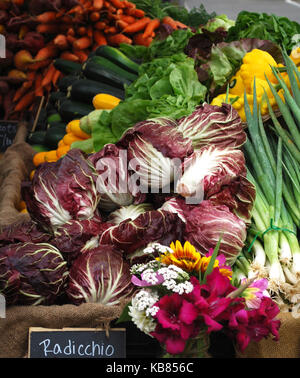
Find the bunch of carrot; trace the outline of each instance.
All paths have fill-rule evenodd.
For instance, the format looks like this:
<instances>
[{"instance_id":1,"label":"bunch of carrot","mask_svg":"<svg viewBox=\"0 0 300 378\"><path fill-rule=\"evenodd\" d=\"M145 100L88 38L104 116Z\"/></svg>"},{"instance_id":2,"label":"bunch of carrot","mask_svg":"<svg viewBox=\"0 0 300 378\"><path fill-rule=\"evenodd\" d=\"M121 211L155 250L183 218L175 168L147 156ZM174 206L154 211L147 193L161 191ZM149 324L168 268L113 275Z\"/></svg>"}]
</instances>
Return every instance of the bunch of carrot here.
<instances>
[{"instance_id":1,"label":"bunch of carrot","mask_svg":"<svg viewBox=\"0 0 300 378\"><path fill-rule=\"evenodd\" d=\"M92 51L101 45L107 45L117 46L121 43L136 44L148 46L152 41L159 26L163 23L171 25L173 29L187 27L169 17L152 19L146 16L144 11L136 8L135 4L127 0L77 0L76 5L68 9L50 10L37 15L23 14L17 36L10 36L10 40L14 40L17 46L28 37L30 41L36 42L38 47L34 53L28 48L23 47L13 51L13 67L10 80L17 80L19 84L7 93L5 82L0 89L0 101L10 103L5 107L10 110L5 112L5 118L22 119L26 113L36 108L38 99L44 96L46 105L50 92L56 90L58 81L63 74L54 67L53 62L57 57L80 63L84 62ZM0 33L5 34L5 25L0 25ZM26 1L21 9L26 13ZM2 91L6 95L1 98Z\"/></svg>"}]
</instances>

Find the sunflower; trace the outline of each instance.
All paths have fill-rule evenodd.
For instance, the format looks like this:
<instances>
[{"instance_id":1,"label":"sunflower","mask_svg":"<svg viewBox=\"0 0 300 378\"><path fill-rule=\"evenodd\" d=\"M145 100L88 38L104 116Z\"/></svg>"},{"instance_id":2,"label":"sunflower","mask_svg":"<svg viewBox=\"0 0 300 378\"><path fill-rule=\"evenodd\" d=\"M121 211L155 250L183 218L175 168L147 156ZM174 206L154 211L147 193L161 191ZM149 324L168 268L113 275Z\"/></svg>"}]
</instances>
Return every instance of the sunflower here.
<instances>
[{"instance_id":1,"label":"sunflower","mask_svg":"<svg viewBox=\"0 0 300 378\"><path fill-rule=\"evenodd\" d=\"M158 257L157 260L167 265L175 265L179 267L188 272L196 271L199 272L201 265L202 258L200 252L196 251L196 248L187 241L185 242L184 246L177 240L175 244L172 242L170 246L173 252L167 252Z\"/></svg>"}]
</instances>

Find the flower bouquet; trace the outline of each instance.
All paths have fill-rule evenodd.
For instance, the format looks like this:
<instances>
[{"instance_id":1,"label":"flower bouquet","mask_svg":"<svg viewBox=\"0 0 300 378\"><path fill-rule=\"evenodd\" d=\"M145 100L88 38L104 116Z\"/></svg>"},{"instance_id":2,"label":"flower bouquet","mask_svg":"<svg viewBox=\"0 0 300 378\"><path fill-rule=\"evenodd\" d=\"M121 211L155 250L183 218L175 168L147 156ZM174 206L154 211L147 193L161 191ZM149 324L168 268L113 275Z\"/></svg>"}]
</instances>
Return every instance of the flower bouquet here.
<instances>
[{"instance_id":1,"label":"flower bouquet","mask_svg":"<svg viewBox=\"0 0 300 378\"><path fill-rule=\"evenodd\" d=\"M155 243L143 250L148 256L147 262L140 264L136 264L131 267L132 282L136 287L136 291L117 323L130 320L142 331L146 334L157 339L167 353L163 357L185 358L190 357L199 358L208 357L209 339L209 333L221 330L232 338L236 347L243 352L251 340L258 342L263 338L273 335L275 341L279 339L280 320L275 319L280 310L277 305L269 296L267 290L267 279L238 281L232 274L232 269L226 265L226 260L224 255L218 253L220 242L203 257L188 241L183 245L177 240L176 243L171 243L170 247Z\"/></svg>"}]
</instances>

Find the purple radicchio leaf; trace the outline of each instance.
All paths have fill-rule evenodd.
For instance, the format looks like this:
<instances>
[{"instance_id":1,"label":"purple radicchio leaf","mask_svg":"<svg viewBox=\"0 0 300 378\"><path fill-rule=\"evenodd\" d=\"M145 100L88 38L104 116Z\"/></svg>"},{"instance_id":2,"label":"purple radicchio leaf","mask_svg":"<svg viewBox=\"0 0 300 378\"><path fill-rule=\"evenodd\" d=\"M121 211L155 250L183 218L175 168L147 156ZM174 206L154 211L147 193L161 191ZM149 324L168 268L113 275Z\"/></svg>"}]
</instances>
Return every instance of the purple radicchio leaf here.
<instances>
[{"instance_id":1,"label":"purple radicchio leaf","mask_svg":"<svg viewBox=\"0 0 300 378\"><path fill-rule=\"evenodd\" d=\"M116 248L111 245L101 245L97 248L89 251L79 256L74 262L70 270L69 284L67 290L67 294L73 304L79 305L82 303L97 303L108 306L119 305L122 300L129 299L133 293L134 287L131 281L130 267L123 257L121 252Z\"/></svg>"},{"instance_id":2,"label":"purple radicchio leaf","mask_svg":"<svg viewBox=\"0 0 300 378\"><path fill-rule=\"evenodd\" d=\"M220 238L222 238L219 250L219 254L224 254L229 265L233 265L238 255L243 248L247 233L246 232L246 224L229 210L228 206L214 204L209 200L204 200L190 211L186 213L186 218L185 239L189 241L197 249L204 254L211 248L215 248Z\"/></svg>"},{"instance_id":3,"label":"purple radicchio leaf","mask_svg":"<svg viewBox=\"0 0 300 378\"><path fill-rule=\"evenodd\" d=\"M47 243L26 243L10 244L0 248L0 291L4 296L8 305L16 304L21 305L49 305L54 304L59 297L64 293L66 286L68 275L67 265L58 249Z\"/></svg>"},{"instance_id":4,"label":"purple radicchio leaf","mask_svg":"<svg viewBox=\"0 0 300 378\"><path fill-rule=\"evenodd\" d=\"M192 140L193 146L196 149L209 145L227 148L229 147L236 148L240 148L246 141L246 134L242 124L241 118L233 106L224 103L222 106L217 106L206 104L198 106L192 114L188 116L180 118L178 121L178 130L182 132L183 136Z\"/></svg>"}]
</instances>

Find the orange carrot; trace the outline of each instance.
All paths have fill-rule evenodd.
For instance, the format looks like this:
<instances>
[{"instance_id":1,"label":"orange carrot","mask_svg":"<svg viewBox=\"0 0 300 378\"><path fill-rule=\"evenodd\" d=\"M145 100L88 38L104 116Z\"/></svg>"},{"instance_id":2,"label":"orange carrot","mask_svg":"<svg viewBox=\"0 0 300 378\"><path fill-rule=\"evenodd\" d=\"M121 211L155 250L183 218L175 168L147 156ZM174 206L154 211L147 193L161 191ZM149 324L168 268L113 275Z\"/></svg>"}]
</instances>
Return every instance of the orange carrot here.
<instances>
[{"instance_id":1,"label":"orange carrot","mask_svg":"<svg viewBox=\"0 0 300 378\"><path fill-rule=\"evenodd\" d=\"M68 15L64 15L59 21L65 24L71 24L73 23L73 19L72 16Z\"/></svg>"},{"instance_id":2,"label":"orange carrot","mask_svg":"<svg viewBox=\"0 0 300 378\"><path fill-rule=\"evenodd\" d=\"M51 91L52 87L52 83L51 82L47 84L44 88L44 89L47 94Z\"/></svg>"},{"instance_id":3,"label":"orange carrot","mask_svg":"<svg viewBox=\"0 0 300 378\"><path fill-rule=\"evenodd\" d=\"M103 2L104 4L103 0L94 0L93 3L93 8L96 10L100 10L103 6Z\"/></svg>"},{"instance_id":4,"label":"orange carrot","mask_svg":"<svg viewBox=\"0 0 300 378\"><path fill-rule=\"evenodd\" d=\"M115 26L111 26L105 29L104 30L105 33L108 34L113 34L117 33L117 28Z\"/></svg>"},{"instance_id":5,"label":"orange carrot","mask_svg":"<svg viewBox=\"0 0 300 378\"><path fill-rule=\"evenodd\" d=\"M190 28L188 26L184 24L179 21L175 20L175 22L177 26L177 27L185 29Z\"/></svg>"},{"instance_id":6,"label":"orange carrot","mask_svg":"<svg viewBox=\"0 0 300 378\"><path fill-rule=\"evenodd\" d=\"M94 29L99 30L104 30L106 28L107 24L105 22L101 21L97 22L94 24Z\"/></svg>"},{"instance_id":7,"label":"orange carrot","mask_svg":"<svg viewBox=\"0 0 300 378\"><path fill-rule=\"evenodd\" d=\"M136 6L134 3L133 3L129 1L125 0L123 2L126 7L129 8L134 8L135 10Z\"/></svg>"},{"instance_id":8,"label":"orange carrot","mask_svg":"<svg viewBox=\"0 0 300 378\"><path fill-rule=\"evenodd\" d=\"M32 92L29 92L24 96L20 99L16 106L15 105L14 111L17 112L21 111L25 109L29 106L31 105L34 100L35 96L35 92L34 91L30 91Z\"/></svg>"},{"instance_id":9,"label":"orange carrot","mask_svg":"<svg viewBox=\"0 0 300 378\"><path fill-rule=\"evenodd\" d=\"M67 37L66 37L69 43L73 45L73 44L76 40L76 37L71 35L67 35Z\"/></svg>"},{"instance_id":10,"label":"orange carrot","mask_svg":"<svg viewBox=\"0 0 300 378\"><path fill-rule=\"evenodd\" d=\"M120 17L119 15L119 19L129 24L133 24L136 20L136 18L132 16L126 15L121 15Z\"/></svg>"},{"instance_id":11,"label":"orange carrot","mask_svg":"<svg viewBox=\"0 0 300 378\"><path fill-rule=\"evenodd\" d=\"M116 22L116 26L121 30L125 29L129 24L126 22L122 20L117 20Z\"/></svg>"},{"instance_id":12,"label":"orange carrot","mask_svg":"<svg viewBox=\"0 0 300 378\"><path fill-rule=\"evenodd\" d=\"M129 38L122 34L114 34L116 35L112 35L108 36L108 42L113 45L117 45L117 46L121 44L122 43L132 44L132 39Z\"/></svg>"},{"instance_id":13,"label":"orange carrot","mask_svg":"<svg viewBox=\"0 0 300 378\"><path fill-rule=\"evenodd\" d=\"M81 36L84 36L86 34L87 30L85 26L80 26L77 30L77 34Z\"/></svg>"},{"instance_id":14,"label":"orange carrot","mask_svg":"<svg viewBox=\"0 0 300 378\"><path fill-rule=\"evenodd\" d=\"M133 40L136 45L142 45L148 47L152 41L154 39L151 37L147 37L145 38L143 33L138 33L134 35Z\"/></svg>"},{"instance_id":15,"label":"orange carrot","mask_svg":"<svg viewBox=\"0 0 300 378\"><path fill-rule=\"evenodd\" d=\"M93 39L93 28L90 24L87 28L87 36L91 39Z\"/></svg>"},{"instance_id":16,"label":"orange carrot","mask_svg":"<svg viewBox=\"0 0 300 378\"><path fill-rule=\"evenodd\" d=\"M51 83L53 76L56 70L53 64L51 64L48 69L47 69L41 84L44 88L46 86L50 83Z\"/></svg>"},{"instance_id":17,"label":"orange carrot","mask_svg":"<svg viewBox=\"0 0 300 378\"><path fill-rule=\"evenodd\" d=\"M41 97L43 96L42 81L43 78L41 73L38 73L36 77L35 84L35 94L37 97Z\"/></svg>"},{"instance_id":18,"label":"orange carrot","mask_svg":"<svg viewBox=\"0 0 300 378\"><path fill-rule=\"evenodd\" d=\"M66 36L62 34L60 34L56 36L53 42L54 42L54 45L58 47L58 48L62 50L66 50L69 46L69 44Z\"/></svg>"},{"instance_id":19,"label":"orange carrot","mask_svg":"<svg viewBox=\"0 0 300 378\"><path fill-rule=\"evenodd\" d=\"M160 19L157 18L152 20L147 24L143 34L143 38L151 37L152 34L154 30L158 28L160 25Z\"/></svg>"},{"instance_id":20,"label":"orange carrot","mask_svg":"<svg viewBox=\"0 0 300 378\"><path fill-rule=\"evenodd\" d=\"M28 65L28 69L34 71L36 71L42 68L47 67L50 63L51 65L52 59L47 59L45 60L44 60Z\"/></svg>"},{"instance_id":21,"label":"orange carrot","mask_svg":"<svg viewBox=\"0 0 300 378\"><path fill-rule=\"evenodd\" d=\"M13 102L17 102L28 90L29 89L32 87L33 83L32 81L28 81L24 83L23 84L23 85L17 89L13 98Z\"/></svg>"},{"instance_id":22,"label":"orange carrot","mask_svg":"<svg viewBox=\"0 0 300 378\"><path fill-rule=\"evenodd\" d=\"M145 12L143 10L132 8L127 8L126 11L127 14L133 16L137 18L144 18L145 16Z\"/></svg>"},{"instance_id":23,"label":"orange carrot","mask_svg":"<svg viewBox=\"0 0 300 378\"><path fill-rule=\"evenodd\" d=\"M162 23L166 24L170 26L174 29L177 30L178 27L174 19L169 16L167 16L162 19Z\"/></svg>"},{"instance_id":24,"label":"orange carrot","mask_svg":"<svg viewBox=\"0 0 300 378\"><path fill-rule=\"evenodd\" d=\"M92 1L85 1L81 4L83 4L84 9L89 10L92 8Z\"/></svg>"},{"instance_id":25,"label":"orange carrot","mask_svg":"<svg viewBox=\"0 0 300 378\"><path fill-rule=\"evenodd\" d=\"M74 50L73 54L77 56L79 60L80 64L81 63L85 62L88 58L88 53L86 51L80 50Z\"/></svg>"},{"instance_id":26,"label":"orange carrot","mask_svg":"<svg viewBox=\"0 0 300 378\"><path fill-rule=\"evenodd\" d=\"M59 19L65 15L66 14L66 10L62 8L63 9L61 9L57 12L56 13L56 18Z\"/></svg>"},{"instance_id":27,"label":"orange carrot","mask_svg":"<svg viewBox=\"0 0 300 378\"><path fill-rule=\"evenodd\" d=\"M37 22L44 24L50 23L56 20L56 12L54 11L48 11L36 16L35 18Z\"/></svg>"},{"instance_id":28,"label":"orange carrot","mask_svg":"<svg viewBox=\"0 0 300 378\"><path fill-rule=\"evenodd\" d=\"M126 7L126 6L123 1L119 0L110 0L110 1L114 7L116 7L118 9L122 9Z\"/></svg>"},{"instance_id":29,"label":"orange carrot","mask_svg":"<svg viewBox=\"0 0 300 378\"><path fill-rule=\"evenodd\" d=\"M97 30L95 30L94 33L94 40L97 46L106 45L107 45L107 41L104 35L101 31Z\"/></svg>"},{"instance_id":30,"label":"orange carrot","mask_svg":"<svg viewBox=\"0 0 300 378\"><path fill-rule=\"evenodd\" d=\"M80 14L84 12L84 10L83 5L78 5L74 7L67 12L65 13L68 15L73 14L77 14L75 13Z\"/></svg>"},{"instance_id":31,"label":"orange carrot","mask_svg":"<svg viewBox=\"0 0 300 378\"><path fill-rule=\"evenodd\" d=\"M100 13L96 11L95 11L91 13L90 13L89 17L90 21L95 22L99 21L100 17Z\"/></svg>"},{"instance_id":32,"label":"orange carrot","mask_svg":"<svg viewBox=\"0 0 300 378\"><path fill-rule=\"evenodd\" d=\"M36 26L36 31L41 34L57 34L57 32L59 29L59 25L55 24L40 24Z\"/></svg>"},{"instance_id":33,"label":"orange carrot","mask_svg":"<svg viewBox=\"0 0 300 378\"><path fill-rule=\"evenodd\" d=\"M79 50L83 50L90 47L92 43L92 42L91 38L87 37L81 37L81 38L74 41L73 44L73 48Z\"/></svg>"},{"instance_id":34,"label":"orange carrot","mask_svg":"<svg viewBox=\"0 0 300 378\"><path fill-rule=\"evenodd\" d=\"M146 26L151 20L150 18L146 17L145 17L141 19L132 24L128 25L123 31L125 33L136 33L136 32L144 30Z\"/></svg>"},{"instance_id":35,"label":"orange carrot","mask_svg":"<svg viewBox=\"0 0 300 378\"><path fill-rule=\"evenodd\" d=\"M64 51L61 55L60 53L60 58L71 61L75 62L79 62L79 60L78 56L73 53L72 53L68 51Z\"/></svg>"},{"instance_id":36,"label":"orange carrot","mask_svg":"<svg viewBox=\"0 0 300 378\"><path fill-rule=\"evenodd\" d=\"M58 49L54 44L52 45L48 44L48 45L39 50L35 57L36 60L45 60L50 58L54 58L57 54L58 53Z\"/></svg>"},{"instance_id":37,"label":"orange carrot","mask_svg":"<svg viewBox=\"0 0 300 378\"><path fill-rule=\"evenodd\" d=\"M75 34L74 28L70 27L67 31L67 35L73 36L74 38Z\"/></svg>"},{"instance_id":38,"label":"orange carrot","mask_svg":"<svg viewBox=\"0 0 300 378\"><path fill-rule=\"evenodd\" d=\"M55 70L55 74L54 72L52 79L52 83L55 87L61 75L61 72L59 70Z\"/></svg>"},{"instance_id":39,"label":"orange carrot","mask_svg":"<svg viewBox=\"0 0 300 378\"><path fill-rule=\"evenodd\" d=\"M123 9L118 9L116 12L116 13L118 16L123 14L123 12L124 14Z\"/></svg>"}]
</instances>

